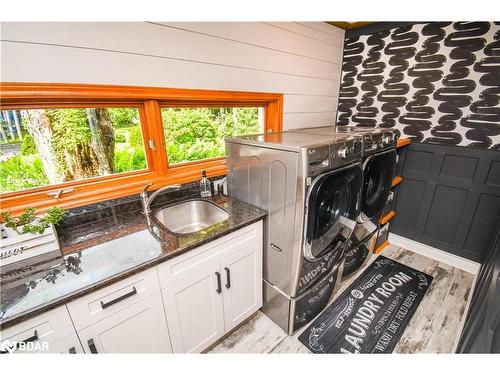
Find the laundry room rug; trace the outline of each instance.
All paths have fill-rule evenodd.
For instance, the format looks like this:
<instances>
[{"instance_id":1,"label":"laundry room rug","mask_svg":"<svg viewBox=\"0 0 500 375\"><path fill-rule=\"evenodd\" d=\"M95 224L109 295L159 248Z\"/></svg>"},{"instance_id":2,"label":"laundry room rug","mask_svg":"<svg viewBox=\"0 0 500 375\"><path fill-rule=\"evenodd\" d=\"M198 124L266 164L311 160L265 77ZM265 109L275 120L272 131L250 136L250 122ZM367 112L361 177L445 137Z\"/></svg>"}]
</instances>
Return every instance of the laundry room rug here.
<instances>
[{"instance_id":1,"label":"laundry room rug","mask_svg":"<svg viewBox=\"0 0 500 375\"><path fill-rule=\"evenodd\" d=\"M434 277L383 256L379 256L324 312L317 317L298 339L314 353L391 353L396 345L426 292Z\"/></svg>"}]
</instances>

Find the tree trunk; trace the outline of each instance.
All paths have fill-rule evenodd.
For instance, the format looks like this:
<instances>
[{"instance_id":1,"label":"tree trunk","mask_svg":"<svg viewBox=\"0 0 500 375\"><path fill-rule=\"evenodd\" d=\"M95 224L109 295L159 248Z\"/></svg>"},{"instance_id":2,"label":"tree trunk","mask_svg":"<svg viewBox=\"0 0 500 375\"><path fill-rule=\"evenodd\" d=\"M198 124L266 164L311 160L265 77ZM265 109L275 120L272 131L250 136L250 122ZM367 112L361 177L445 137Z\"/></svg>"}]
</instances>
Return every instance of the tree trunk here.
<instances>
[{"instance_id":1,"label":"tree trunk","mask_svg":"<svg viewBox=\"0 0 500 375\"><path fill-rule=\"evenodd\" d=\"M63 177L58 170L56 157L52 145L52 137L53 133L49 118L46 115L44 110L23 110L22 113L26 119L27 130L32 137L36 146L38 153L40 156L47 176L51 184L54 184L63 182Z\"/></svg>"},{"instance_id":2,"label":"tree trunk","mask_svg":"<svg viewBox=\"0 0 500 375\"><path fill-rule=\"evenodd\" d=\"M64 181L71 181L100 176L100 172L96 156L89 144L80 144L76 150L65 150L63 153L66 167L64 175Z\"/></svg>"},{"instance_id":3,"label":"tree trunk","mask_svg":"<svg viewBox=\"0 0 500 375\"><path fill-rule=\"evenodd\" d=\"M97 160L99 175L106 175L114 173L114 149L115 139L113 125L108 112L107 109L99 108L90 108L86 109L86 113L91 133L91 146Z\"/></svg>"},{"instance_id":4,"label":"tree trunk","mask_svg":"<svg viewBox=\"0 0 500 375\"><path fill-rule=\"evenodd\" d=\"M15 123L16 128L18 136L21 141L23 140L22 130L21 127L21 123L19 118L19 114L18 111L13 111L13 112Z\"/></svg>"},{"instance_id":5,"label":"tree trunk","mask_svg":"<svg viewBox=\"0 0 500 375\"><path fill-rule=\"evenodd\" d=\"M10 136L11 139L14 140L16 139L13 126L9 115L9 111L4 111L4 116L6 120L7 125L9 130Z\"/></svg>"}]
</instances>

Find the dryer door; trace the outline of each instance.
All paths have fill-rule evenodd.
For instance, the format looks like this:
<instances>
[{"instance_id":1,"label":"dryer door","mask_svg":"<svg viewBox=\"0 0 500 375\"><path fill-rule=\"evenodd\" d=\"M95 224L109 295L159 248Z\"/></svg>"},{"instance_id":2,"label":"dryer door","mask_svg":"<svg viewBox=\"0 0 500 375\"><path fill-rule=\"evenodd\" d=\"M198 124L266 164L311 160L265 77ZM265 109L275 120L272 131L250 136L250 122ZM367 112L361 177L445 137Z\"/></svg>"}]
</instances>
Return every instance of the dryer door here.
<instances>
[{"instance_id":1,"label":"dryer door","mask_svg":"<svg viewBox=\"0 0 500 375\"><path fill-rule=\"evenodd\" d=\"M312 184L307 196L307 203L305 221L304 255L307 260L312 261L320 260L326 254L336 250L331 256L336 259L340 258L345 248L345 244L353 229L358 211L362 180L362 172L359 165L355 165L329 172L317 177Z\"/></svg>"},{"instance_id":2,"label":"dryer door","mask_svg":"<svg viewBox=\"0 0 500 375\"><path fill-rule=\"evenodd\" d=\"M382 213L387 201L391 189L392 181L395 172L396 160L396 150L392 149L387 151L373 155L365 161L364 168L364 176L361 209L361 222L369 221L375 218L378 225L378 218Z\"/></svg>"}]
</instances>

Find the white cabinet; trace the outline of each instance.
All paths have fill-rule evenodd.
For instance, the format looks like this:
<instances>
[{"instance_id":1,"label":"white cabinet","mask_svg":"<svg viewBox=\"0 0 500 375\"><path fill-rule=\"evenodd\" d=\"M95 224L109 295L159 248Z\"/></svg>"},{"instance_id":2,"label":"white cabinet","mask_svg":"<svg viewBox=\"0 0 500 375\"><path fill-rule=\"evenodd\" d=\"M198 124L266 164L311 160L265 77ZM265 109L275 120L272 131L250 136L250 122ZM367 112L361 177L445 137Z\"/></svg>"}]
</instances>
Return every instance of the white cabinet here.
<instances>
[{"instance_id":1,"label":"white cabinet","mask_svg":"<svg viewBox=\"0 0 500 375\"><path fill-rule=\"evenodd\" d=\"M78 337L76 333L74 333L69 336L65 337L65 338L50 344L49 349L49 353L74 354L80 354L85 352L82 347Z\"/></svg>"},{"instance_id":2,"label":"white cabinet","mask_svg":"<svg viewBox=\"0 0 500 375\"><path fill-rule=\"evenodd\" d=\"M221 337L225 333L223 309L222 291L219 287L220 274L219 269L219 263L206 266L206 268L163 290L163 294L173 350L176 353L183 353L200 352Z\"/></svg>"},{"instance_id":3,"label":"white cabinet","mask_svg":"<svg viewBox=\"0 0 500 375\"><path fill-rule=\"evenodd\" d=\"M228 256L221 261L221 270L224 282L223 284L224 294L223 292L225 325L226 332L234 328L262 306L262 253L253 246Z\"/></svg>"},{"instance_id":4,"label":"white cabinet","mask_svg":"<svg viewBox=\"0 0 500 375\"><path fill-rule=\"evenodd\" d=\"M0 331L0 342L7 340L14 343L26 341L31 343L36 342L48 344L36 351L60 353L141 353L201 352L217 341L225 334L247 318L262 306L262 221L259 221L149 269L126 278L36 317Z\"/></svg>"},{"instance_id":5,"label":"white cabinet","mask_svg":"<svg viewBox=\"0 0 500 375\"><path fill-rule=\"evenodd\" d=\"M194 273L167 287L162 291L169 328L173 351L177 353L196 352L201 352L219 339L226 333L242 322L262 306L262 227L260 222L255 225L254 231L244 232L244 239L237 236L233 239L240 245L235 247L233 242L226 243L228 251L221 251L218 257L214 257L211 263L206 263Z\"/></svg>"},{"instance_id":6,"label":"white cabinet","mask_svg":"<svg viewBox=\"0 0 500 375\"><path fill-rule=\"evenodd\" d=\"M159 291L160 290L156 268L149 269L126 278L68 303L67 307L77 331L79 331L101 320L111 316L125 308Z\"/></svg>"},{"instance_id":7,"label":"white cabinet","mask_svg":"<svg viewBox=\"0 0 500 375\"><path fill-rule=\"evenodd\" d=\"M86 328L79 331L78 335L87 353L172 353L168 331L161 296L159 292L131 305Z\"/></svg>"},{"instance_id":8,"label":"white cabinet","mask_svg":"<svg viewBox=\"0 0 500 375\"><path fill-rule=\"evenodd\" d=\"M0 342L5 345L7 340L10 347L15 347L13 353L57 353L61 352L68 353L74 347L76 352L83 352L79 341L76 336L74 328L65 305L52 310L20 323L16 325L0 331Z\"/></svg>"}]
</instances>

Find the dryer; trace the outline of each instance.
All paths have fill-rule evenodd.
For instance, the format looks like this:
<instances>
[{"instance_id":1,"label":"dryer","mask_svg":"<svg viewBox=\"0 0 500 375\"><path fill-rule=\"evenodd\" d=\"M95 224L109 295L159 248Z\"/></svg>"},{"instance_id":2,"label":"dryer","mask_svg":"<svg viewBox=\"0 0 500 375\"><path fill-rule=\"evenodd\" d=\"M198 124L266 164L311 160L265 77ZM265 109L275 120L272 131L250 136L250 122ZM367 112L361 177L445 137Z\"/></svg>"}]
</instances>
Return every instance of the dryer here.
<instances>
[{"instance_id":1,"label":"dryer","mask_svg":"<svg viewBox=\"0 0 500 375\"><path fill-rule=\"evenodd\" d=\"M398 135L398 131L388 128L372 128L356 126L328 126L293 130L305 134L320 134L327 137L325 141L342 134L348 134L361 136L363 145L362 165L363 173L363 186L361 200L361 208L354 231L351 237L351 243L346 253L343 275L344 279L356 273L368 261L374 250L381 218L389 196L395 171L397 157L395 148Z\"/></svg>"},{"instance_id":2,"label":"dryer","mask_svg":"<svg viewBox=\"0 0 500 375\"><path fill-rule=\"evenodd\" d=\"M264 299L263 312L287 332L291 334L314 318L326 306L339 285L346 250L359 213L362 182L361 160L362 144L360 137L340 134L327 141L320 135L283 132L238 137L225 139L228 170L228 191L229 195L269 211L264 226Z\"/></svg>"}]
</instances>

